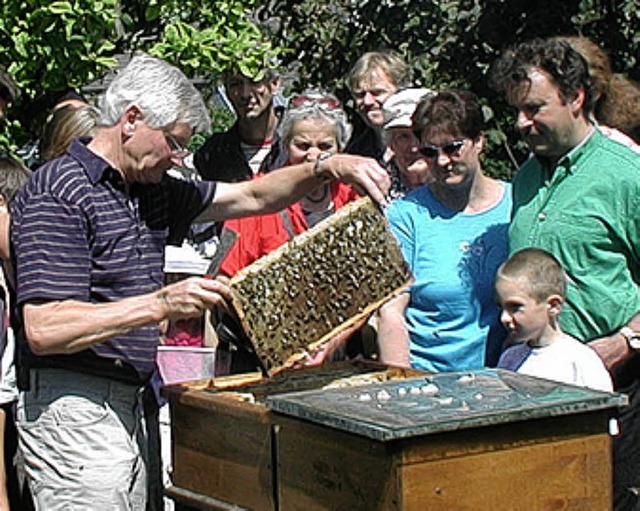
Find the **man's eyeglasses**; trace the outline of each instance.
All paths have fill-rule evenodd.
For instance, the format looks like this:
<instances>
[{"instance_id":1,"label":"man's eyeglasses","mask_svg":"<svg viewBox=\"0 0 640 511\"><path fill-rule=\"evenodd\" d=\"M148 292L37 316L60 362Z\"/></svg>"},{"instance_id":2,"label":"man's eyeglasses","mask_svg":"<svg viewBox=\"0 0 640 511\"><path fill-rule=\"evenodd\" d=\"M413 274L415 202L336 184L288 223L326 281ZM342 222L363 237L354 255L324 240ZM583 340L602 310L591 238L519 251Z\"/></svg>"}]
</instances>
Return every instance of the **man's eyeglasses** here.
<instances>
[{"instance_id":1,"label":"man's eyeglasses","mask_svg":"<svg viewBox=\"0 0 640 511\"><path fill-rule=\"evenodd\" d=\"M341 104L339 100L330 96L318 94L316 95L296 95L290 98L289 102L289 106L295 108L300 108L300 107L317 105L328 110L333 110L341 108Z\"/></svg>"},{"instance_id":2,"label":"man's eyeglasses","mask_svg":"<svg viewBox=\"0 0 640 511\"><path fill-rule=\"evenodd\" d=\"M448 156L459 156L460 152L464 146L465 142L465 138L457 140L451 141L441 145L424 144L419 148L419 152L426 158L437 158L441 151Z\"/></svg>"},{"instance_id":3,"label":"man's eyeglasses","mask_svg":"<svg viewBox=\"0 0 640 511\"><path fill-rule=\"evenodd\" d=\"M180 158L183 158L190 154L190 151L179 142L174 136L170 134L165 132L164 135L167 142L171 150L173 156Z\"/></svg>"}]
</instances>

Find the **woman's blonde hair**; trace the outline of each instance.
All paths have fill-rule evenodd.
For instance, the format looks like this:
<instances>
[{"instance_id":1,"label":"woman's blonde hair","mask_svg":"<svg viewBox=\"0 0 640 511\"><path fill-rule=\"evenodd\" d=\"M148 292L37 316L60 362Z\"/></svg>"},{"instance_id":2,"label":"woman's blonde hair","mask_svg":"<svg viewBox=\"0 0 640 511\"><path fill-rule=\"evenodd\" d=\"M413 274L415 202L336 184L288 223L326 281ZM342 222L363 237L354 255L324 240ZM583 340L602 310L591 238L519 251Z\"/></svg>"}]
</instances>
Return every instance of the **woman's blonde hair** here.
<instances>
[{"instance_id":1,"label":"woman's blonde hair","mask_svg":"<svg viewBox=\"0 0 640 511\"><path fill-rule=\"evenodd\" d=\"M48 161L63 155L69 144L73 138L81 136L92 136L96 129L100 115L99 111L95 107L88 105L79 107L75 107L71 105L66 105L54 110L47 119L43 128L39 146L40 152L40 156L43 161Z\"/></svg>"}]
</instances>

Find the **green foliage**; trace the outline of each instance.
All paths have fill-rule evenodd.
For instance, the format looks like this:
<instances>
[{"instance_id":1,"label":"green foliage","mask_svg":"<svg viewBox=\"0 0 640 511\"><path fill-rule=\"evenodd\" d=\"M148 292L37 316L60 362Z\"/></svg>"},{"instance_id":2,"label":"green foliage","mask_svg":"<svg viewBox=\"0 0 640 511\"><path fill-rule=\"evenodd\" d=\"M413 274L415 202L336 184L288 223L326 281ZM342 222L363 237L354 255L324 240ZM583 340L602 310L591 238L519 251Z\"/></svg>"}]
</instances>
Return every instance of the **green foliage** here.
<instances>
[{"instance_id":1,"label":"green foliage","mask_svg":"<svg viewBox=\"0 0 640 511\"><path fill-rule=\"evenodd\" d=\"M0 9L0 48L3 48L2 63L14 77L22 92L20 116L8 128L9 135L5 138L5 145L15 137L17 142L24 142L23 126L30 120L41 117L43 106L36 98L46 93L53 94L63 91L69 87L78 87L98 77L102 71L114 62L110 55L115 47L113 41L115 0L81 0L46 2L32 0L22 1L4 0Z\"/></svg>"},{"instance_id":2,"label":"green foliage","mask_svg":"<svg viewBox=\"0 0 640 511\"><path fill-rule=\"evenodd\" d=\"M114 26L113 8L115 0L103 0L98 7L94 0L76 0L72 2L58 1L47 4L43 2L5 2L0 19L0 44L6 50L5 58L9 64L8 68L27 97L33 97L41 91L41 84L45 83L51 90L63 90L67 87L78 87L97 77L99 72L115 61L107 56L115 47L110 40Z\"/></svg>"},{"instance_id":3,"label":"green foliage","mask_svg":"<svg viewBox=\"0 0 640 511\"><path fill-rule=\"evenodd\" d=\"M232 126L236 119L234 112L228 108L220 106L214 105L210 108L210 112L212 123L212 132L220 132L225 131Z\"/></svg>"},{"instance_id":4,"label":"green foliage","mask_svg":"<svg viewBox=\"0 0 640 511\"><path fill-rule=\"evenodd\" d=\"M526 155L503 100L488 89L486 74L492 61L508 45L537 36L578 34L587 36L609 50L615 70L639 80L640 12L637 0L446 0L215 0L149 0L141 3L118 0L4 0L0 6L0 63L8 67L23 90L23 99L10 110L11 122L0 144L16 146L33 137L51 103L50 96L69 87L79 87L100 76L118 54L142 49L177 64L191 77L199 77L206 98L219 74L239 71L256 78L280 58L295 77L292 87L298 90L319 86L336 92L350 106L343 78L356 60L365 51L389 48L399 51L412 66L416 84L437 88L454 86L468 88L484 98L492 116L487 133L488 143L485 165L493 175L508 176L513 169L510 153L520 162ZM213 113L215 127L223 127L233 120L228 113L217 107ZM260 31L269 28L267 40Z\"/></svg>"},{"instance_id":5,"label":"green foliage","mask_svg":"<svg viewBox=\"0 0 640 511\"><path fill-rule=\"evenodd\" d=\"M602 43L603 47L612 50L611 55L613 60L614 68L635 73L635 78L640 80L640 68L638 68L638 62L640 42L640 2L636 0L619 1L589 0L581 0L579 7L579 11L571 18L578 31Z\"/></svg>"},{"instance_id":6,"label":"green foliage","mask_svg":"<svg viewBox=\"0 0 640 511\"><path fill-rule=\"evenodd\" d=\"M162 2L157 0L150 3L148 11L153 11L153 15L165 28L158 40L149 49L149 53L180 65L181 69L190 76L197 76L205 74L216 76L232 71L238 71L251 78L260 79L266 69L272 68L277 60L280 50L263 37L257 26L250 20L248 8L253 6L251 1L229 0L218 1L207 6L200 1ZM195 23L193 13L198 13Z\"/></svg>"},{"instance_id":7,"label":"green foliage","mask_svg":"<svg viewBox=\"0 0 640 511\"><path fill-rule=\"evenodd\" d=\"M115 55L141 50L165 59L177 65L191 78L197 78L206 98L217 75L238 71L257 79L265 69L273 67L280 50L263 36L248 14L255 0L218 0L211 2L188 0L150 0L146 2L123 2L119 0L70 0L66 1L26 0L3 0L0 10L0 48L5 49L0 62L13 74L23 93L21 100L10 111L13 121L0 139L0 147L15 148L36 137L47 112L61 92L69 88L78 88L101 77L107 69L116 63ZM226 122L222 113L216 113L216 120Z\"/></svg>"}]
</instances>

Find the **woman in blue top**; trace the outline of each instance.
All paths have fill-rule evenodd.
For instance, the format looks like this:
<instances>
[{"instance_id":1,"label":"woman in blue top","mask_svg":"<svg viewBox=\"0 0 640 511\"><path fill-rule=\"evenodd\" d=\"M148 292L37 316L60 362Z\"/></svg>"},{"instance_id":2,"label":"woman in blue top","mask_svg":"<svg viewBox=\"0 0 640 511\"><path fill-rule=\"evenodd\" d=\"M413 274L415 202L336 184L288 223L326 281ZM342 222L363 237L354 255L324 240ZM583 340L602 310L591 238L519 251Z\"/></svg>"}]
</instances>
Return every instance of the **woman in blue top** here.
<instances>
[{"instance_id":1,"label":"woman in blue top","mask_svg":"<svg viewBox=\"0 0 640 511\"><path fill-rule=\"evenodd\" d=\"M483 114L476 95L466 91L446 90L424 100L419 104L413 117L413 128L421 141L421 152L429 165L434 181L417 189L402 199L394 201L388 210L389 221L415 277L412 288L381 307L379 321L379 339L382 362L403 365L434 372L466 370L496 364L505 335L500 322L493 289L494 278L498 267L508 256L507 228L511 210L511 193L510 184L490 178L483 173L480 158L485 142L483 134Z\"/></svg>"}]
</instances>

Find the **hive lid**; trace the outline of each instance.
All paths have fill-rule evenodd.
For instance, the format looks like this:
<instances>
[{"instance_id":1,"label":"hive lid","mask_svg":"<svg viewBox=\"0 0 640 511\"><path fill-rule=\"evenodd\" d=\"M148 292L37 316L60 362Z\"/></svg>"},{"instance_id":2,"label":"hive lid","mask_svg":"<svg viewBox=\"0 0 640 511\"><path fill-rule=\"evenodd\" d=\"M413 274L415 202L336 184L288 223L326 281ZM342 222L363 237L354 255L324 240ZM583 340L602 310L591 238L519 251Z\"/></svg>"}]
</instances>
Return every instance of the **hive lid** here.
<instances>
[{"instance_id":1,"label":"hive lid","mask_svg":"<svg viewBox=\"0 0 640 511\"><path fill-rule=\"evenodd\" d=\"M230 280L234 297L233 304L247 336L251 341L265 373L271 375L302 360L308 352L316 349L336 335L367 316L390 298L404 289L411 281L411 273L383 214L369 198L363 198L346 205L331 216L276 250L243 269Z\"/></svg>"},{"instance_id":2,"label":"hive lid","mask_svg":"<svg viewBox=\"0 0 640 511\"><path fill-rule=\"evenodd\" d=\"M445 373L385 381L362 387L310 390L269 396L266 401L268 409L380 441L386 441L501 424L512 422L570 415L625 406L628 402L626 395L598 391L502 370L485 368L467 372Z\"/></svg>"}]
</instances>

